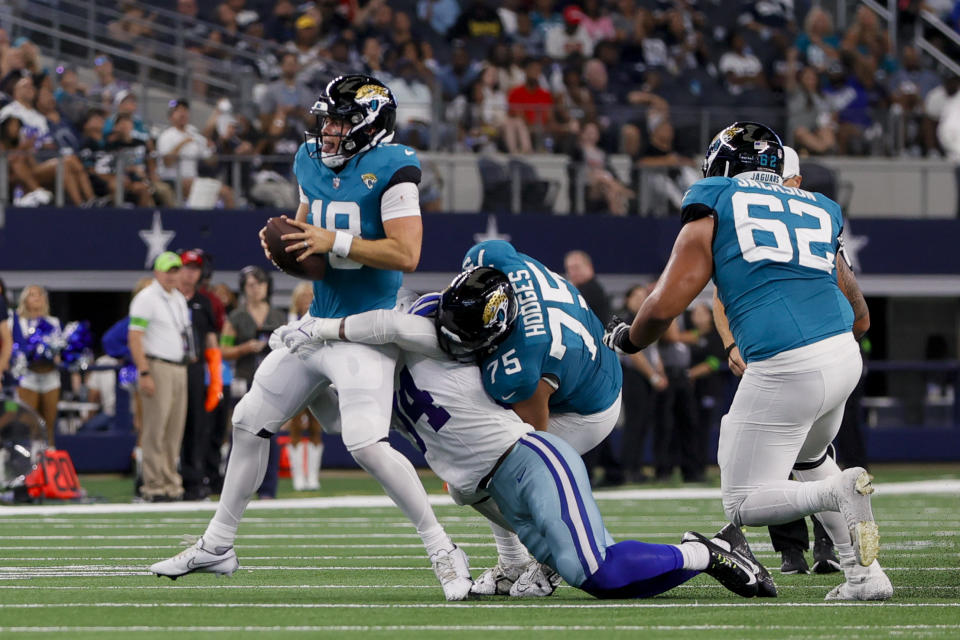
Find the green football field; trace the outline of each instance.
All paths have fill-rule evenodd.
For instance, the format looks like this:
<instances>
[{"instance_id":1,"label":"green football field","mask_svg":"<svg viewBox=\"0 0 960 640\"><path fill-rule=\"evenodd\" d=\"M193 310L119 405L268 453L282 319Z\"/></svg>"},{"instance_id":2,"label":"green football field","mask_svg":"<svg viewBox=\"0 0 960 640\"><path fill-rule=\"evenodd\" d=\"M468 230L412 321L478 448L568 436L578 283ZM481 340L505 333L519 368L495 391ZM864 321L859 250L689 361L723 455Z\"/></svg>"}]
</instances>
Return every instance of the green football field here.
<instances>
[{"instance_id":1,"label":"green football field","mask_svg":"<svg viewBox=\"0 0 960 640\"><path fill-rule=\"evenodd\" d=\"M825 603L824 594L842 579L837 575L781 576L765 530L751 529L747 534L758 557L771 569L781 595L773 600L741 599L704 576L650 600L598 601L565 584L549 599L520 600L501 597L447 604L432 573L418 537L397 509L390 507L373 482L361 474L324 474L322 490L302 499L254 502L248 510L236 544L242 568L229 579L206 574L184 576L175 582L153 576L146 569L153 562L178 552L183 534L202 534L215 504L185 503L171 506L119 504L129 493L129 479L84 477L86 489L111 501L101 504L0 509L0 637L118 638L137 637L217 638L368 637L396 638L503 637L701 638L958 638L960 629L960 466L877 468L875 511L882 537L881 560L897 591L887 603ZM691 488L638 486L598 493L600 507L613 537L674 544L687 528L710 534L724 524L716 487L705 484ZM442 523L469 555L474 578L495 562L495 550L487 525L471 511L449 504L435 478L424 476ZM284 483L281 498L293 497Z\"/></svg>"}]
</instances>

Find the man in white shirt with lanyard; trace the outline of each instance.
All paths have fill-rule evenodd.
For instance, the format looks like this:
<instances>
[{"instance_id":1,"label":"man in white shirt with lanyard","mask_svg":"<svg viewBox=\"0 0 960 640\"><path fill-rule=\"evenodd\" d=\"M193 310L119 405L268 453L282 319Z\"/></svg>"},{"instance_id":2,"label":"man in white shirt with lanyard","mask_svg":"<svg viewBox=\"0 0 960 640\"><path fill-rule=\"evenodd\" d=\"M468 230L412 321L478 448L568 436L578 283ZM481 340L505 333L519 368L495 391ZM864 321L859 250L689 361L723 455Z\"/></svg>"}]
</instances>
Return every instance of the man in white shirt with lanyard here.
<instances>
[{"instance_id":1,"label":"man in white shirt with lanyard","mask_svg":"<svg viewBox=\"0 0 960 640\"><path fill-rule=\"evenodd\" d=\"M132 359L138 370L140 395L143 409L141 444L143 455L143 485L140 491L144 499L151 502L179 501L183 494L182 478L176 469L186 419L187 377L186 363L194 356L190 315L184 296L177 288L182 264L178 254L164 251L154 262L154 281L131 301L128 340Z\"/></svg>"}]
</instances>

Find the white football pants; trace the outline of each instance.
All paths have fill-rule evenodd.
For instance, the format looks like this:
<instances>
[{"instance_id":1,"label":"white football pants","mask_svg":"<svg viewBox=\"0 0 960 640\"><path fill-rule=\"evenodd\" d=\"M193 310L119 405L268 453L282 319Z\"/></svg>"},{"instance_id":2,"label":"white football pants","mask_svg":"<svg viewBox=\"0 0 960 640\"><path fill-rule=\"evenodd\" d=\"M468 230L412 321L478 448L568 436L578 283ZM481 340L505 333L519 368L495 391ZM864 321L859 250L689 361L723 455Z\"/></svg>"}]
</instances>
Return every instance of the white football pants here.
<instances>
[{"instance_id":1,"label":"white football pants","mask_svg":"<svg viewBox=\"0 0 960 640\"><path fill-rule=\"evenodd\" d=\"M823 456L839 429L846 399L859 381L862 365L859 347L850 332L783 353L763 361L750 363L741 381L729 412L722 418L718 454L724 512L733 524L754 526L785 523L824 509L828 480L815 473L805 473L800 477L816 481L806 483L788 480L794 464L817 461ZM836 464L826 467L838 474Z\"/></svg>"}]
</instances>

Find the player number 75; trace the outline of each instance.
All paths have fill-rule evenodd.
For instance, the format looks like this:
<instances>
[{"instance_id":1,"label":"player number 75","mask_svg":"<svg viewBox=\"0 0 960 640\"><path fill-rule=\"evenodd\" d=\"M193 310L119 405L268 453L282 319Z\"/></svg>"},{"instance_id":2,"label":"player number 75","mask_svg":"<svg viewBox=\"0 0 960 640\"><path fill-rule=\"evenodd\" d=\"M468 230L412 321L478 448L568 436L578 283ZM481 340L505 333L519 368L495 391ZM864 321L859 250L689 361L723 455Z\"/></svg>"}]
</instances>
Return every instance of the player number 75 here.
<instances>
[{"instance_id":1,"label":"player number 75","mask_svg":"<svg viewBox=\"0 0 960 640\"><path fill-rule=\"evenodd\" d=\"M499 358L490 362L487 367L490 371L491 379L491 383L495 383L495 377L501 361L503 364L503 372L508 375L516 374L522 370L522 366L519 360L516 356L516 349L510 349Z\"/></svg>"}]
</instances>

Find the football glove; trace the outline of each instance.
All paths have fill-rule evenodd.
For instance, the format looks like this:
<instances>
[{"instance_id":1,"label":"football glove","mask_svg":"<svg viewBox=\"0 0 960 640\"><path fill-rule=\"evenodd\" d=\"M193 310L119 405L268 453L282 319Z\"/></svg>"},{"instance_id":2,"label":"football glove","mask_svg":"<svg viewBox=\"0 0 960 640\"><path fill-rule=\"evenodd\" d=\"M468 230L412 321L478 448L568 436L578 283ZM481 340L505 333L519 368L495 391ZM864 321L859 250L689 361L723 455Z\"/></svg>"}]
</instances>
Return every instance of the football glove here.
<instances>
[{"instance_id":1,"label":"football glove","mask_svg":"<svg viewBox=\"0 0 960 640\"><path fill-rule=\"evenodd\" d=\"M629 341L629 335L630 325L624 322L617 316L613 316L606 326L606 331L602 339L604 345L613 350L619 355L626 355L626 353L619 345L624 340Z\"/></svg>"}]
</instances>

